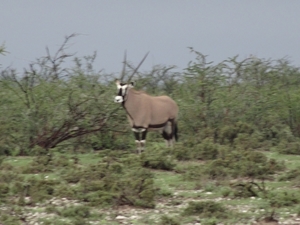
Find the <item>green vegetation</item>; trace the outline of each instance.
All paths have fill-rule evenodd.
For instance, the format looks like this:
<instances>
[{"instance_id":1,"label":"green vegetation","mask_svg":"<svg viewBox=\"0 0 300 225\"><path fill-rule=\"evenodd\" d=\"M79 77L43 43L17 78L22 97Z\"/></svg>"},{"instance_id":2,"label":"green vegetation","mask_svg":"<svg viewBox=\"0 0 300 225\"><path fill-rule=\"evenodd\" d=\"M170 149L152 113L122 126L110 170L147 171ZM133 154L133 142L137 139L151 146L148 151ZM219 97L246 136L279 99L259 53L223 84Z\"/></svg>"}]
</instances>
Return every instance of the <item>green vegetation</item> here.
<instances>
[{"instance_id":1,"label":"green vegetation","mask_svg":"<svg viewBox=\"0 0 300 225\"><path fill-rule=\"evenodd\" d=\"M127 122L124 110L113 102L111 96L115 95L114 75L95 71L93 65L96 54L78 59L68 52L68 43L75 35L67 36L62 45L53 56L47 50L47 55L38 59L22 72L9 68L1 70L0 84L0 223L5 225L32 224L118 224L122 223L175 225L184 224L249 224L258 221L288 221L300 216L298 188L300 184L300 100L300 71L286 60L268 60L251 57L241 60L237 56L216 64L208 63L205 56L191 48L196 60L189 63L183 72L173 72L173 67L155 66L151 71L138 73L137 89L143 89L150 94L157 95L167 94L177 101L180 109L179 130L180 142L173 148L165 148L160 134L149 133L146 150L139 156L134 151L135 143ZM5 47L0 45L0 57L5 57ZM66 68L64 62L72 59L74 65ZM129 62L127 70L130 75L134 67Z\"/></svg>"},{"instance_id":2,"label":"green vegetation","mask_svg":"<svg viewBox=\"0 0 300 225\"><path fill-rule=\"evenodd\" d=\"M218 218L223 219L228 217L228 211L224 206L219 203L211 201L201 201L199 202L189 202L188 206L184 209L183 214L184 215L198 215L202 217L209 218L214 217Z\"/></svg>"}]
</instances>

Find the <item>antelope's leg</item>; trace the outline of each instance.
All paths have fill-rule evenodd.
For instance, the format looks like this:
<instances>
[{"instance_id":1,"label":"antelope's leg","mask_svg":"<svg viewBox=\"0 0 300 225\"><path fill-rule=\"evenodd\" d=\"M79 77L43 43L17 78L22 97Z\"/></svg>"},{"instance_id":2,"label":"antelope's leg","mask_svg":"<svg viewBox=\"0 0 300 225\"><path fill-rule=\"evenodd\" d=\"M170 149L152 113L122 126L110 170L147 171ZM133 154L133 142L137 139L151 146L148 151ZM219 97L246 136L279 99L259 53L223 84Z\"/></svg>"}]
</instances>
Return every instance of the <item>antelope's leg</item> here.
<instances>
[{"instance_id":1,"label":"antelope's leg","mask_svg":"<svg viewBox=\"0 0 300 225\"><path fill-rule=\"evenodd\" d=\"M140 137L140 132L136 131L134 131L135 139L137 150L138 153L140 153L141 146Z\"/></svg>"},{"instance_id":2,"label":"antelope's leg","mask_svg":"<svg viewBox=\"0 0 300 225\"><path fill-rule=\"evenodd\" d=\"M145 147L146 140L147 130L147 129L141 132L142 136L140 142L141 147L141 151L144 151Z\"/></svg>"},{"instance_id":3,"label":"antelope's leg","mask_svg":"<svg viewBox=\"0 0 300 225\"><path fill-rule=\"evenodd\" d=\"M163 129L162 135L166 142L166 146L168 147L172 146L172 140L173 136L172 129L172 124L169 120L169 123L168 121Z\"/></svg>"}]
</instances>

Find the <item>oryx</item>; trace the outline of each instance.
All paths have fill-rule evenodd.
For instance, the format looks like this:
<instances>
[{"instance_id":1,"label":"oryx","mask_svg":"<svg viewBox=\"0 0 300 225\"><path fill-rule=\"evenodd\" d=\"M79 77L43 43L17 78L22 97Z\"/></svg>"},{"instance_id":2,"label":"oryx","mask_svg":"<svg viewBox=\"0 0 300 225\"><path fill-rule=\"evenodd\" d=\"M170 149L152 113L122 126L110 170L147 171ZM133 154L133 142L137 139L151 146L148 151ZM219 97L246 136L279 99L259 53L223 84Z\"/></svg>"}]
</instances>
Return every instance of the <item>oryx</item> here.
<instances>
[{"instance_id":1,"label":"oryx","mask_svg":"<svg viewBox=\"0 0 300 225\"><path fill-rule=\"evenodd\" d=\"M148 131L154 131L152 130L160 131L163 137L166 141L167 146L173 146L175 140L177 141L178 137L177 135L178 127L177 129L178 106L174 100L167 96L151 96L146 93L142 91L138 91L133 88L133 82L123 83L121 81L124 77L125 71L126 57L125 53L124 65L122 73L120 80L118 78L115 82L118 90L117 95L114 100L117 103L121 103L126 112L130 125L135 136L135 140L137 147L138 154L144 149L146 139L146 135ZM146 58L147 54L143 59L130 77L129 81Z\"/></svg>"}]
</instances>

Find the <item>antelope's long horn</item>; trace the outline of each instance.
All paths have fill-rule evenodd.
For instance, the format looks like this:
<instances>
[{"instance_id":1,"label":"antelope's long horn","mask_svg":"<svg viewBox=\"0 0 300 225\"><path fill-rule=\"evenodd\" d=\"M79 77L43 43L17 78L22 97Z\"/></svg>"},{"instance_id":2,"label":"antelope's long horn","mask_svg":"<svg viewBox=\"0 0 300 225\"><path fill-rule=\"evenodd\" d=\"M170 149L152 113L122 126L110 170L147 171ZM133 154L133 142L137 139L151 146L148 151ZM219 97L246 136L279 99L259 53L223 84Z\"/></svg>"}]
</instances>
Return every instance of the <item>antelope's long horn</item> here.
<instances>
[{"instance_id":1,"label":"antelope's long horn","mask_svg":"<svg viewBox=\"0 0 300 225\"><path fill-rule=\"evenodd\" d=\"M124 79L126 67L127 61L126 57L127 59L127 53L125 49L124 55L123 66L122 71L120 75L120 79L121 83L123 79Z\"/></svg>"},{"instance_id":2,"label":"antelope's long horn","mask_svg":"<svg viewBox=\"0 0 300 225\"><path fill-rule=\"evenodd\" d=\"M149 53L148 51L146 54L139 64L135 69L131 75L130 76L128 80L128 82L130 82L132 77L133 77L133 76L137 71L142 64L148 55Z\"/></svg>"}]
</instances>

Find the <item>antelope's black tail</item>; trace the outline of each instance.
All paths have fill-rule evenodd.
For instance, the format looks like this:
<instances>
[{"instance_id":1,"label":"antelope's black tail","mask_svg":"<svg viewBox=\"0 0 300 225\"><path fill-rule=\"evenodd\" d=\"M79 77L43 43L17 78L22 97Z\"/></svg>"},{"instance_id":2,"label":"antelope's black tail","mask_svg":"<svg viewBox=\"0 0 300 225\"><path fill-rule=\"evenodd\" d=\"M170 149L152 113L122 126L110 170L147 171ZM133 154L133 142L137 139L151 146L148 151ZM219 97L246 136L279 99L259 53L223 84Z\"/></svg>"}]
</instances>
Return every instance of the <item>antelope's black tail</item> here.
<instances>
[{"instance_id":1,"label":"antelope's black tail","mask_svg":"<svg viewBox=\"0 0 300 225\"><path fill-rule=\"evenodd\" d=\"M178 127L177 122L175 122L174 127L174 136L176 141L178 141Z\"/></svg>"}]
</instances>

